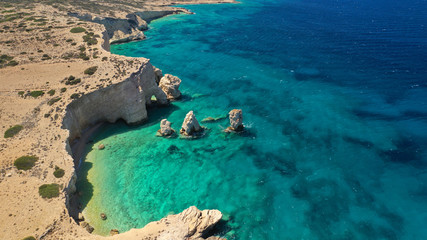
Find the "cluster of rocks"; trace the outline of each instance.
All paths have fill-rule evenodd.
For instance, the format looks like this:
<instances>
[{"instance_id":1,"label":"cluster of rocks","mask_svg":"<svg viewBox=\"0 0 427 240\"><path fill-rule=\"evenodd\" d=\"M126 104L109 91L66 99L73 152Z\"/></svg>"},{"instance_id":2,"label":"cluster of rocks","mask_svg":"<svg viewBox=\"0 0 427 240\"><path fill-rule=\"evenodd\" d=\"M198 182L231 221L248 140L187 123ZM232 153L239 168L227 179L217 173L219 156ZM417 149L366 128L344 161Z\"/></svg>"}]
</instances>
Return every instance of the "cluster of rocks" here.
<instances>
[{"instance_id":1,"label":"cluster of rocks","mask_svg":"<svg viewBox=\"0 0 427 240\"><path fill-rule=\"evenodd\" d=\"M168 100L172 101L175 100L179 99L181 97L181 93L179 90L179 88L182 80L175 76L168 74L163 75L162 71L158 68L154 68L155 78L159 88L166 94Z\"/></svg>"},{"instance_id":2,"label":"cluster of rocks","mask_svg":"<svg viewBox=\"0 0 427 240\"><path fill-rule=\"evenodd\" d=\"M185 118L180 130L180 134L185 137L194 137L199 136L201 132L205 129L200 125L193 111L191 111L186 114ZM230 126L224 132L238 132L243 131L244 127L243 124L242 109L232 109L229 113ZM166 119L162 119L160 123L160 128L157 132L157 136L170 136L175 133L175 130L171 128L171 123ZM209 121L204 121L207 122Z\"/></svg>"}]
</instances>

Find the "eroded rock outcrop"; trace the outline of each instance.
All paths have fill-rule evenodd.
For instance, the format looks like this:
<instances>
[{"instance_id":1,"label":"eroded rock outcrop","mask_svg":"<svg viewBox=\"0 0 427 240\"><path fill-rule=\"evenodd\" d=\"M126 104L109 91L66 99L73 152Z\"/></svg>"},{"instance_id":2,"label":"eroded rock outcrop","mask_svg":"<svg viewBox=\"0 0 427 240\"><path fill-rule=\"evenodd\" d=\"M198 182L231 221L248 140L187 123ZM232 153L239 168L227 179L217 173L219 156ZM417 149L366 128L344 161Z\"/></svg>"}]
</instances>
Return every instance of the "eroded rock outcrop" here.
<instances>
[{"instance_id":1,"label":"eroded rock outcrop","mask_svg":"<svg viewBox=\"0 0 427 240\"><path fill-rule=\"evenodd\" d=\"M144 10L140 12L136 12L128 14L125 16L115 17L95 16L91 13L78 13L76 12L68 13L68 15L78 18L82 20L87 21L98 23L104 25L111 44L116 43L120 43L146 39L143 31L148 30L148 23L153 20L169 15L173 14L186 13L192 13L186 9L180 8L169 8L165 7L161 9Z\"/></svg>"},{"instance_id":2,"label":"eroded rock outcrop","mask_svg":"<svg viewBox=\"0 0 427 240\"><path fill-rule=\"evenodd\" d=\"M155 66L154 70L156 78L156 82L158 85L160 81L163 76L163 74L161 70L162 69L160 69L156 67Z\"/></svg>"},{"instance_id":3,"label":"eroded rock outcrop","mask_svg":"<svg viewBox=\"0 0 427 240\"><path fill-rule=\"evenodd\" d=\"M177 215L170 215L156 222L151 222L141 229L133 229L128 232L118 235L124 239L141 239L144 237L151 237L152 239L165 240L183 240L181 239L194 240L209 239L226 240L218 237L211 236L210 232L214 227L222 218L222 213L217 210L205 210L201 211L194 206L190 207ZM153 232L154 229L156 234L146 236L148 232Z\"/></svg>"},{"instance_id":4,"label":"eroded rock outcrop","mask_svg":"<svg viewBox=\"0 0 427 240\"><path fill-rule=\"evenodd\" d=\"M243 128L243 123L242 110L240 109L234 109L229 112L230 126L225 130L228 131L242 131L244 127Z\"/></svg>"},{"instance_id":5,"label":"eroded rock outcrop","mask_svg":"<svg viewBox=\"0 0 427 240\"><path fill-rule=\"evenodd\" d=\"M186 136L192 136L196 133L202 131L202 129L195 116L192 110L191 112L188 112L185 118L181 128L180 133Z\"/></svg>"},{"instance_id":6,"label":"eroded rock outcrop","mask_svg":"<svg viewBox=\"0 0 427 240\"><path fill-rule=\"evenodd\" d=\"M166 74L160 79L159 86L166 94L168 99L177 99L181 96L181 92L178 89L181 83L181 79L178 78L178 77L168 74Z\"/></svg>"},{"instance_id":7,"label":"eroded rock outcrop","mask_svg":"<svg viewBox=\"0 0 427 240\"><path fill-rule=\"evenodd\" d=\"M167 121L167 119L162 119L160 123L160 130L157 131L157 134L160 136L169 136L173 134L176 131L171 128L171 122Z\"/></svg>"},{"instance_id":8,"label":"eroded rock outcrop","mask_svg":"<svg viewBox=\"0 0 427 240\"><path fill-rule=\"evenodd\" d=\"M63 122L63 126L70 131L70 135L69 139L73 139L80 136L82 130L94 123L101 122L114 122L122 118L127 124L133 124L145 121L147 117L146 104L151 104L151 98L154 94L159 104L168 104L167 95L156 85L154 69L148 60L142 66L127 79L121 82L93 92L86 94L70 103L67 107L65 116Z\"/></svg>"}]
</instances>

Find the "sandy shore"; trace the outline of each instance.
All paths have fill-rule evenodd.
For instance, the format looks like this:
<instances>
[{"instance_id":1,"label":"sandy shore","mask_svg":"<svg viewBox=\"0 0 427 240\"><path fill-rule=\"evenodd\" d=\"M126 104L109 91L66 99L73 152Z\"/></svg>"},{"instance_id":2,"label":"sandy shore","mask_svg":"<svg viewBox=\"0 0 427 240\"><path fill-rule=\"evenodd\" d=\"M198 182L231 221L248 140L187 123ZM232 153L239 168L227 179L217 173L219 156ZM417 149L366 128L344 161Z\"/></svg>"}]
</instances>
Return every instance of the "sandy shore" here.
<instances>
[{"instance_id":1,"label":"sandy shore","mask_svg":"<svg viewBox=\"0 0 427 240\"><path fill-rule=\"evenodd\" d=\"M66 205L69 198L70 184L75 178L75 161L82 158L87 140L102 124L97 124L82 133L80 140L69 146L69 130L64 128L63 120L67 112L67 106L77 97L83 98L90 93L122 83L148 63L147 59L118 56L109 53L109 44L112 34L119 38L126 38L140 33L139 27L147 23L135 12L162 14L175 14L168 5L175 3L168 1L135 3L130 1L123 3L110 3L106 1L98 6L48 5L36 4L24 0L12 5L0 3L0 31L0 55L5 56L0 69L0 128L3 135L11 126L20 125L24 128L13 137L8 138L0 137L0 200L0 239L21 239L27 236L33 236L39 239L104 239L106 238L90 234L71 217ZM152 227L114 236L114 239L144 239L158 236L164 227ZM13 166L15 159L25 155L33 155L39 157L34 167L29 170L19 170ZM55 198L45 199L40 196L38 190L41 185L53 183L60 185L60 196ZM83 14L91 13L91 18L86 20L69 15L70 10ZM227 2L233 1L216 1L206 0L180 2L179 4L189 3L193 4ZM59 179L52 175L56 167L64 169L66 174ZM110 24L94 21L105 17L115 17ZM134 16L139 22L140 26L129 25L133 20L122 16ZM91 75L84 72L90 67L96 67L96 71ZM70 76L81 80L76 84L70 84ZM84 28L83 32L71 32L76 28ZM37 96L36 91L44 93ZM173 237L174 229L169 232ZM131 29L127 33L122 29Z\"/></svg>"}]
</instances>

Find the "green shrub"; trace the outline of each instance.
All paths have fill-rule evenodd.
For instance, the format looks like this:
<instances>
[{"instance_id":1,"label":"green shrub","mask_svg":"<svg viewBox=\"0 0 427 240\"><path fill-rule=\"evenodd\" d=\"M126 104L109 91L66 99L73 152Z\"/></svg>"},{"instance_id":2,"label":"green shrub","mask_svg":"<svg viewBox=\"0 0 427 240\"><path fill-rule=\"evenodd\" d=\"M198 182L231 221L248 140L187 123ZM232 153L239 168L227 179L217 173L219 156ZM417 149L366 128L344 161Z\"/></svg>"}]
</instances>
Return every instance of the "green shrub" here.
<instances>
[{"instance_id":1,"label":"green shrub","mask_svg":"<svg viewBox=\"0 0 427 240\"><path fill-rule=\"evenodd\" d=\"M65 88L61 88L60 92L61 90L61 93L66 92L67 88L63 87Z\"/></svg>"},{"instance_id":2,"label":"green shrub","mask_svg":"<svg viewBox=\"0 0 427 240\"><path fill-rule=\"evenodd\" d=\"M45 94L44 93L43 91L31 91L30 94L30 96L36 98Z\"/></svg>"},{"instance_id":3,"label":"green shrub","mask_svg":"<svg viewBox=\"0 0 427 240\"><path fill-rule=\"evenodd\" d=\"M48 60L52 58L47 54L43 54L42 58L40 59L44 61L44 60Z\"/></svg>"},{"instance_id":4,"label":"green shrub","mask_svg":"<svg viewBox=\"0 0 427 240\"><path fill-rule=\"evenodd\" d=\"M81 96L79 95L81 94L75 93L71 95L70 98L73 99L77 99Z\"/></svg>"},{"instance_id":5,"label":"green shrub","mask_svg":"<svg viewBox=\"0 0 427 240\"><path fill-rule=\"evenodd\" d=\"M36 238L32 236L27 236L29 237L25 237L24 239L21 240L36 240Z\"/></svg>"},{"instance_id":6,"label":"green shrub","mask_svg":"<svg viewBox=\"0 0 427 240\"><path fill-rule=\"evenodd\" d=\"M72 39L67 39L66 42L72 42L74 40Z\"/></svg>"},{"instance_id":7,"label":"green shrub","mask_svg":"<svg viewBox=\"0 0 427 240\"><path fill-rule=\"evenodd\" d=\"M56 91L52 89L53 90L49 90L47 93L51 96L53 96L54 95Z\"/></svg>"},{"instance_id":8,"label":"green shrub","mask_svg":"<svg viewBox=\"0 0 427 240\"><path fill-rule=\"evenodd\" d=\"M46 103L50 106L57 102L61 100L61 97L58 97L56 98L51 99Z\"/></svg>"},{"instance_id":9,"label":"green shrub","mask_svg":"<svg viewBox=\"0 0 427 240\"><path fill-rule=\"evenodd\" d=\"M35 163L38 159L38 157L34 156L23 156L21 157L20 157L14 161L14 165L17 169L22 170L28 170L32 168L35 164Z\"/></svg>"},{"instance_id":10,"label":"green shrub","mask_svg":"<svg viewBox=\"0 0 427 240\"><path fill-rule=\"evenodd\" d=\"M53 174L56 178L60 178L64 176L65 172L64 169L59 168L58 166L55 166L55 170Z\"/></svg>"},{"instance_id":11,"label":"green shrub","mask_svg":"<svg viewBox=\"0 0 427 240\"><path fill-rule=\"evenodd\" d=\"M13 59L13 57L6 55L1 55L0 58L2 60L9 61Z\"/></svg>"},{"instance_id":12,"label":"green shrub","mask_svg":"<svg viewBox=\"0 0 427 240\"><path fill-rule=\"evenodd\" d=\"M85 70L84 73L84 74L91 75L92 75L96 72L98 67L96 66L92 66L94 67L91 67Z\"/></svg>"},{"instance_id":13,"label":"green shrub","mask_svg":"<svg viewBox=\"0 0 427 240\"><path fill-rule=\"evenodd\" d=\"M76 79L75 77L71 75L65 82L66 85L75 85L81 82L81 79L80 78Z\"/></svg>"},{"instance_id":14,"label":"green shrub","mask_svg":"<svg viewBox=\"0 0 427 240\"><path fill-rule=\"evenodd\" d=\"M59 185L57 184L44 184L39 187L39 195L43 198L51 198L58 197L59 195Z\"/></svg>"},{"instance_id":15,"label":"green shrub","mask_svg":"<svg viewBox=\"0 0 427 240\"><path fill-rule=\"evenodd\" d=\"M84 28L80 27L77 27L73 28L69 31L72 33L81 33L86 31Z\"/></svg>"},{"instance_id":16,"label":"green shrub","mask_svg":"<svg viewBox=\"0 0 427 240\"><path fill-rule=\"evenodd\" d=\"M19 91L18 94L20 96L22 96L26 93L23 91Z\"/></svg>"},{"instance_id":17,"label":"green shrub","mask_svg":"<svg viewBox=\"0 0 427 240\"><path fill-rule=\"evenodd\" d=\"M86 47L84 46L80 46L79 49L81 52L85 51L86 49Z\"/></svg>"},{"instance_id":18,"label":"green shrub","mask_svg":"<svg viewBox=\"0 0 427 240\"><path fill-rule=\"evenodd\" d=\"M20 132L23 128L23 126L21 125L16 125L6 130L6 132L4 134L4 138L9 138L14 136Z\"/></svg>"},{"instance_id":19,"label":"green shrub","mask_svg":"<svg viewBox=\"0 0 427 240\"><path fill-rule=\"evenodd\" d=\"M107 61L108 59L108 57L104 57L103 56L102 61Z\"/></svg>"},{"instance_id":20,"label":"green shrub","mask_svg":"<svg viewBox=\"0 0 427 240\"><path fill-rule=\"evenodd\" d=\"M8 66L14 66L18 65L18 62L14 60L10 61L7 65Z\"/></svg>"}]
</instances>

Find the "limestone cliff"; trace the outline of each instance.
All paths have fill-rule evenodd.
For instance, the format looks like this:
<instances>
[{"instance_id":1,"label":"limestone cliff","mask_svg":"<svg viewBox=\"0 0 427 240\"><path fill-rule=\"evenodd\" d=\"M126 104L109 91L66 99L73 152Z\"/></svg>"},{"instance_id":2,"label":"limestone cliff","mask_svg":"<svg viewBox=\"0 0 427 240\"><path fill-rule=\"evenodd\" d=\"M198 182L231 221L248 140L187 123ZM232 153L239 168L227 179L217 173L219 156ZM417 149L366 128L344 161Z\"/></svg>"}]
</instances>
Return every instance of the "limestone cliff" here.
<instances>
[{"instance_id":1,"label":"limestone cliff","mask_svg":"<svg viewBox=\"0 0 427 240\"><path fill-rule=\"evenodd\" d=\"M82 130L98 122L114 122L121 118L129 124L133 124L144 121L147 117L146 104L151 103L151 97L154 95L160 104L167 104L167 99L166 95L157 85L154 69L148 59L141 67L128 78L122 82L110 86L84 95L70 103L67 107L65 116L63 122L63 127L70 131L69 139L73 139L80 136Z\"/></svg>"},{"instance_id":2,"label":"limestone cliff","mask_svg":"<svg viewBox=\"0 0 427 240\"><path fill-rule=\"evenodd\" d=\"M109 38L109 43L120 43L132 41L145 39L144 31L148 29L148 23L153 20L169 15L173 14L186 13L192 13L186 9L180 8L166 7L161 9L156 9L141 11L134 12L120 18L114 17L95 16L89 13L75 13L73 12L67 13L71 16L76 17L82 20L97 23L104 25L107 34Z\"/></svg>"},{"instance_id":3,"label":"limestone cliff","mask_svg":"<svg viewBox=\"0 0 427 240\"><path fill-rule=\"evenodd\" d=\"M217 210L205 210L201 211L194 206L193 205L179 214L167 216L159 221L150 223L141 229L132 229L125 233L112 237L115 239L147 239L170 240L180 240L184 239L193 240L212 239L221 240L225 240L225 239L213 236L211 236L211 231L222 218L222 213Z\"/></svg>"}]
</instances>

